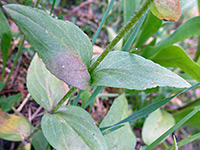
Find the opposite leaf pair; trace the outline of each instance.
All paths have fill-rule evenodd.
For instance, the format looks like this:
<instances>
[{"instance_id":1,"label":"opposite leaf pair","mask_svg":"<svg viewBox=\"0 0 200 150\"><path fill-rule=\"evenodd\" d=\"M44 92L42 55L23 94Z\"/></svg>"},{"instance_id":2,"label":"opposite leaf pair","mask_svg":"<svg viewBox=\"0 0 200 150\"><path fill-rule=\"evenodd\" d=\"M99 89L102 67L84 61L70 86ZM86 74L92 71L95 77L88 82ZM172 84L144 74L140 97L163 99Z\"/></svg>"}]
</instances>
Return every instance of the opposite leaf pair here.
<instances>
[{"instance_id":1,"label":"opposite leaf pair","mask_svg":"<svg viewBox=\"0 0 200 150\"><path fill-rule=\"evenodd\" d=\"M127 52L111 52L93 72L89 73L88 70L91 64L92 50L92 45L88 37L75 25L67 21L58 20L53 18L43 11L38 9L19 5L8 5L4 7L6 10L24 33L30 43L38 53L48 70L58 78L64 81L68 84L83 90L89 89L92 86L108 86L120 88L134 89L141 90L158 86L171 86L181 88L190 86L187 82L172 72L156 64L137 55L131 54Z\"/></svg>"}]
</instances>

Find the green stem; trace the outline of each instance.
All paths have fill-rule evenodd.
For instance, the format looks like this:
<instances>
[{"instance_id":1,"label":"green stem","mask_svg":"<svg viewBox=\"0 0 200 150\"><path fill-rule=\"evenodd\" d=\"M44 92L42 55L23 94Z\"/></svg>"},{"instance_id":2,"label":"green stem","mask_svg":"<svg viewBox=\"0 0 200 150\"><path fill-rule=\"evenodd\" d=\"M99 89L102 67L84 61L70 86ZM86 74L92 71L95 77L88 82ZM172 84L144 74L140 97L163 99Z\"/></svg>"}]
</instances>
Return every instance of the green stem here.
<instances>
[{"instance_id":1,"label":"green stem","mask_svg":"<svg viewBox=\"0 0 200 150\"><path fill-rule=\"evenodd\" d=\"M64 96L55 107L55 108L50 112L55 113L59 108L66 100L68 98L71 96L71 93L72 95L77 88L76 87L72 87Z\"/></svg>"},{"instance_id":2,"label":"green stem","mask_svg":"<svg viewBox=\"0 0 200 150\"><path fill-rule=\"evenodd\" d=\"M22 50L24 43L25 39L25 35L23 35L18 48L17 54L12 67L10 72L7 78L5 83L4 84L2 89L4 89L8 82L15 68L20 56L21 56Z\"/></svg>"},{"instance_id":3,"label":"green stem","mask_svg":"<svg viewBox=\"0 0 200 150\"><path fill-rule=\"evenodd\" d=\"M148 6L154 1L152 0L147 0L142 7L132 18L127 24L124 28L121 29L119 33L112 41L104 51L92 65L89 69L90 74L101 62L114 47L121 39L125 34L125 33L129 31L141 17L148 8Z\"/></svg>"},{"instance_id":4,"label":"green stem","mask_svg":"<svg viewBox=\"0 0 200 150\"><path fill-rule=\"evenodd\" d=\"M37 0L35 4L34 8L37 8L40 2L40 0Z\"/></svg>"},{"instance_id":5,"label":"green stem","mask_svg":"<svg viewBox=\"0 0 200 150\"><path fill-rule=\"evenodd\" d=\"M54 9L55 3L56 0L53 0L53 3L51 8L50 15L52 14Z\"/></svg>"}]
</instances>

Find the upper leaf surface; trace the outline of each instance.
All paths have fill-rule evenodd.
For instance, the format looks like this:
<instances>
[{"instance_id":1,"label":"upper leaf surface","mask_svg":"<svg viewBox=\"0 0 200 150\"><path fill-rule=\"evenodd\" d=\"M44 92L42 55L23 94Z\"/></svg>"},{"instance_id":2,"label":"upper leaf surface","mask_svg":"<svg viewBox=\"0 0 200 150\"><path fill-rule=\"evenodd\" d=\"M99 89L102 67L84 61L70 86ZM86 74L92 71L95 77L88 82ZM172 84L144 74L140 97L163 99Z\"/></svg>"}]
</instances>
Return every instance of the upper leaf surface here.
<instances>
[{"instance_id":1,"label":"upper leaf surface","mask_svg":"<svg viewBox=\"0 0 200 150\"><path fill-rule=\"evenodd\" d=\"M43 11L38 9L25 6L21 5L10 4L10 5L3 6L24 33L28 40L38 53L47 67L55 76L69 84L84 90L89 88L90 80L90 75L87 69L90 64L90 60L92 56L92 45L88 37L76 26L72 23L68 21L63 21L55 19Z\"/></svg>"},{"instance_id":2,"label":"upper leaf surface","mask_svg":"<svg viewBox=\"0 0 200 150\"><path fill-rule=\"evenodd\" d=\"M48 111L53 109L59 101L66 93L68 90L68 86L62 81L58 79L52 74L47 70L44 64L40 58L36 54L32 60L32 61L29 67L27 77L27 84L28 90L31 95L34 99L34 100Z\"/></svg>"},{"instance_id":3,"label":"upper leaf surface","mask_svg":"<svg viewBox=\"0 0 200 150\"><path fill-rule=\"evenodd\" d=\"M167 69L155 63L140 56L133 54L129 54L128 52L114 51L109 53L99 66L93 71L91 75L93 80L93 85L98 86L106 86L131 89L142 90L158 86L168 86L180 88L189 87L190 85L189 83L174 73Z\"/></svg>"},{"instance_id":4,"label":"upper leaf surface","mask_svg":"<svg viewBox=\"0 0 200 150\"><path fill-rule=\"evenodd\" d=\"M63 107L59 109L56 113L57 114L45 114L42 119L42 130L44 134L44 135L50 144L55 148L59 150L107 150L107 147L106 142L103 136L88 112L81 108L76 106L66 106L68 107Z\"/></svg>"},{"instance_id":5,"label":"upper leaf surface","mask_svg":"<svg viewBox=\"0 0 200 150\"><path fill-rule=\"evenodd\" d=\"M165 111L161 111L160 108L149 115L145 121L144 124L142 132L142 138L145 143L145 144L149 145L153 142L169 129L175 124L175 120L174 120L173 116Z\"/></svg>"},{"instance_id":6,"label":"upper leaf surface","mask_svg":"<svg viewBox=\"0 0 200 150\"><path fill-rule=\"evenodd\" d=\"M131 128L129 123L126 123L125 126L122 127L106 135L104 135L108 146L108 149L111 150L115 149L118 150L133 150L136 144L136 138ZM120 121L126 117L128 116L128 104L126 98L124 94L122 94L122 95L115 99L109 111L104 119L101 123L100 126L101 128L105 127L110 126Z\"/></svg>"},{"instance_id":7,"label":"upper leaf surface","mask_svg":"<svg viewBox=\"0 0 200 150\"><path fill-rule=\"evenodd\" d=\"M200 66L191 59L181 47L175 46L169 46L169 47L162 49L153 59L154 62L158 63L163 66L168 67L178 67L182 69L185 72L189 74L195 79L198 81L200 81Z\"/></svg>"},{"instance_id":8,"label":"upper leaf surface","mask_svg":"<svg viewBox=\"0 0 200 150\"><path fill-rule=\"evenodd\" d=\"M145 47L143 51L142 52L142 56L144 56L146 58L152 58L160 51L164 48L165 48L177 42L182 41L185 39L190 38L196 35L200 35L200 16L198 16L191 19L190 19L183 24L165 39L155 45L156 46Z\"/></svg>"}]
</instances>

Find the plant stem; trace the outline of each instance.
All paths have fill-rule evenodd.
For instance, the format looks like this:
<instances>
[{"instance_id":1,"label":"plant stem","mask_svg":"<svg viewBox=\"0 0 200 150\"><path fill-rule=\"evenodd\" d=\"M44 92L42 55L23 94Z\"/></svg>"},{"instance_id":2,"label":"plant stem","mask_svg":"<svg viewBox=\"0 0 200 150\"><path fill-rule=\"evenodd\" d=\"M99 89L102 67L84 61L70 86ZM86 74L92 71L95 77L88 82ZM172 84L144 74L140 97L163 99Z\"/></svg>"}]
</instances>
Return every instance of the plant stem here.
<instances>
[{"instance_id":1,"label":"plant stem","mask_svg":"<svg viewBox=\"0 0 200 150\"><path fill-rule=\"evenodd\" d=\"M125 34L125 33L129 31L133 26L141 17L148 8L148 6L154 1L152 0L147 0L142 7L132 18L127 24L124 28L121 29L119 33L112 41L104 51L92 65L89 69L90 74L101 62L114 47L121 39Z\"/></svg>"},{"instance_id":2,"label":"plant stem","mask_svg":"<svg viewBox=\"0 0 200 150\"><path fill-rule=\"evenodd\" d=\"M31 139L37 131L41 129L41 124L40 124L36 127L35 128L27 138L27 140Z\"/></svg>"},{"instance_id":3,"label":"plant stem","mask_svg":"<svg viewBox=\"0 0 200 150\"><path fill-rule=\"evenodd\" d=\"M5 83L4 84L2 89L4 89L8 82L13 72L18 61L20 56L21 56L22 50L24 43L25 39L25 35L23 35L18 48L17 54L12 67L10 72L7 78Z\"/></svg>"},{"instance_id":4,"label":"plant stem","mask_svg":"<svg viewBox=\"0 0 200 150\"><path fill-rule=\"evenodd\" d=\"M91 73L101 62L114 47L120 40L125 34L127 32L131 29L133 25L135 25L144 13L148 8L148 6L154 1L152 0L147 0L142 7L132 18L127 24L124 28L121 29L119 33L112 41L104 51L92 65L92 66L87 70ZM70 97L70 95L78 88L72 87L60 101L56 106L51 112L54 113L58 110L61 105L66 101L66 99Z\"/></svg>"},{"instance_id":5,"label":"plant stem","mask_svg":"<svg viewBox=\"0 0 200 150\"><path fill-rule=\"evenodd\" d=\"M68 98L71 96L71 93L72 95L77 88L76 87L72 87L64 96L55 107L55 108L50 112L55 113L59 108L66 100Z\"/></svg>"},{"instance_id":6,"label":"plant stem","mask_svg":"<svg viewBox=\"0 0 200 150\"><path fill-rule=\"evenodd\" d=\"M50 15L52 14L54 9L55 3L56 0L53 0L53 3L51 8Z\"/></svg>"}]
</instances>

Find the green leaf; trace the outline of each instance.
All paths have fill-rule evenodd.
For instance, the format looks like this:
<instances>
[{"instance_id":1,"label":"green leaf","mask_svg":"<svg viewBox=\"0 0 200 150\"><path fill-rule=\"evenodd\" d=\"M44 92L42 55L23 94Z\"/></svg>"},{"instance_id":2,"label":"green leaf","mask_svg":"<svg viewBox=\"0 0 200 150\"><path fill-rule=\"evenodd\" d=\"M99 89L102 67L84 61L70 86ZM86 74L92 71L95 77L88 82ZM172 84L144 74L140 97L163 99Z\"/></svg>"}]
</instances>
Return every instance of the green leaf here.
<instances>
[{"instance_id":1,"label":"green leaf","mask_svg":"<svg viewBox=\"0 0 200 150\"><path fill-rule=\"evenodd\" d=\"M183 118L171 128L167 131L161 136L157 139L150 145L145 149L147 150L151 150L163 140L170 134L173 132L182 125L193 116L199 111L200 107L199 105L198 107L197 107L187 115Z\"/></svg>"},{"instance_id":2,"label":"green leaf","mask_svg":"<svg viewBox=\"0 0 200 150\"><path fill-rule=\"evenodd\" d=\"M162 20L161 20L156 17L149 11L149 12L143 25L139 34L138 33L138 37L136 39L136 47L140 47L154 34L158 31L162 24Z\"/></svg>"},{"instance_id":3,"label":"green leaf","mask_svg":"<svg viewBox=\"0 0 200 150\"><path fill-rule=\"evenodd\" d=\"M195 17L191 19L190 19L183 24L169 36L165 39L158 43L154 46L146 47L142 52L142 56L143 56L150 59L152 58L164 48L165 48L177 42L182 41L185 39L190 38L196 35L199 35L200 33L200 27L199 29L200 23L200 16L196 17Z\"/></svg>"},{"instance_id":4,"label":"green leaf","mask_svg":"<svg viewBox=\"0 0 200 150\"><path fill-rule=\"evenodd\" d=\"M164 133L175 124L175 121L172 115L167 112L163 110L157 109L157 110L150 114L146 119L143 126L142 131L142 138L144 142L146 145L150 145L150 144Z\"/></svg>"},{"instance_id":5,"label":"green leaf","mask_svg":"<svg viewBox=\"0 0 200 150\"><path fill-rule=\"evenodd\" d=\"M134 14L135 10L136 11L140 4L140 1L136 0L124 0L123 3L123 9L124 13L123 11L124 24L126 24L131 18Z\"/></svg>"},{"instance_id":6,"label":"green leaf","mask_svg":"<svg viewBox=\"0 0 200 150\"><path fill-rule=\"evenodd\" d=\"M11 114L13 115L3 112L2 113L0 109L0 138L5 139L3 140L16 141L22 141L29 136L29 135L31 131L31 127L29 123L25 118L18 116Z\"/></svg>"},{"instance_id":7,"label":"green leaf","mask_svg":"<svg viewBox=\"0 0 200 150\"><path fill-rule=\"evenodd\" d=\"M11 110L13 104L17 102L22 98L22 94L15 94L17 95L13 95L8 97L0 97L0 104L2 112L6 112Z\"/></svg>"},{"instance_id":8,"label":"green leaf","mask_svg":"<svg viewBox=\"0 0 200 150\"><path fill-rule=\"evenodd\" d=\"M29 67L27 77L27 84L28 90L31 95L37 103L47 110L52 110L60 100L66 93L68 90L68 86L62 81L58 79L52 74L47 70L44 64L40 58L36 54L33 59Z\"/></svg>"},{"instance_id":9,"label":"green leaf","mask_svg":"<svg viewBox=\"0 0 200 150\"><path fill-rule=\"evenodd\" d=\"M122 127L118 129L111 133L105 135L106 142L109 150L115 150L113 149L120 150L129 150L134 149L134 148L136 144L136 138L131 128L129 123L126 123L125 126ZM122 95L115 99L109 111L103 121L101 122L100 127L102 128L108 126L113 125L113 123L116 123L128 116L128 105L127 100L124 93Z\"/></svg>"},{"instance_id":10,"label":"green leaf","mask_svg":"<svg viewBox=\"0 0 200 150\"><path fill-rule=\"evenodd\" d=\"M197 112L194 116L189 119L191 120L189 120L186 122L185 122L183 126L186 127L186 126L188 127L192 127L198 129L200 129L199 123L200 125L200 118L199 120L200 114L200 112ZM185 109L177 111L174 115L176 122L180 121L180 120L190 112L194 109L192 108L188 108L190 109L185 108Z\"/></svg>"},{"instance_id":11,"label":"green leaf","mask_svg":"<svg viewBox=\"0 0 200 150\"><path fill-rule=\"evenodd\" d=\"M114 52L110 52L97 68L91 73L93 83L91 83L95 86L105 86L121 88L133 89L142 90L159 86L170 86L179 88L183 88L191 85L188 83L183 79L174 73L159 65L152 62L152 61L143 58L143 57L133 54L129 54L128 52L116 51L112 51Z\"/></svg>"},{"instance_id":12,"label":"green leaf","mask_svg":"<svg viewBox=\"0 0 200 150\"><path fill-rule=\"evenodd\" d=\"M143 23L149 11L150 10L147 10L140 19L137 25L136 26L128 39L121 50L122 51L129 51L129 50L133 44L135 39L138 34L139 30L140 30Z\"/></svg>"},{"instance_id":13,"label":"green leaf","mask_svg":"<svg viewBox=\"0 0 200 150\"><path fill-rule=\"evenodd\" d=\"M5 82L4 84L4 82L0 82L0 92L3 90Z\"/></svg>"},{"instance_id":14,"label":"green leaf","mask_svg":"<svg viewBox=\"0 0 200 150\"><path fill-rule=\"evenodd\" d=\"M10 45L10 43L12 39L12 35L9 23L8 22L2 11L0 10L0 31L1 47L1 54L3 61L2 77L3 79L4 77L6 64L8 57L8 52Z\"/></svg>"},{"instance_id":15,"label":"green leaf","mask_svg":"<svg viewBox=\"0 0 200 150\"><path fill-rule=\"evenodd\" d=\"M166 67L178 67L182 69L182 70L190 75L195 79L198 81L200 81L200 66L191 59L181 47L177 46L169 46L159 51L159 53L153 58L151 59L155 62L158 63L163 66Z\"/></svg>"},{"instance_id":16,"label":"green leaf","mask_svg":"<svg viewBox=\"0 0 200 150\"><path fill-rule=\"evenodd\" d=\"M110 27L106 27L108 34L108 40L111 42L117 35L117 34L114 30L114 29ZM114 48L116 50L121 50L123 42L123 40L120 40L116 45Z\"/></svg>"},{"instance_id":17,"label":"green leaf","mask_svg":"<svg viewBox=\"0 0 200 150\"><path fill-rule=\"evenodd\" d=\"M135 112L129 116L115 124L111 126L105 127L104 128L104 129L101 128L102 131L104 131L108 129L109 128L113 128L122 124L129 122L134 121L138 119L142 118L146 116L159 108L164 105L171 100L176 97L194 88L199 86L200 84L200 82L192 86L172 96L157 102L151 104L146 106L139 110Z\"/></svg>"},{"instance_id":18,"label":"green leaf","mask_svg":"<svg viewBox=\"0 0 200 150\"><path fill-rule=\"evenodd\" d=\"M34 135L32 139L32 144L35 150L49 150L51 149L46 147L48 147L48 142L44 136L41 130L40 130L38 131L34 134Z\"/></svg>"},{"instance_id":19,"label":"green leaf","mask_svg":"<svg viewBox=\"0 0 200 150\"><path fill-rule=\"evenodd\" d=\"M45 114L42 119L42 130L44 134L44 135L48 141L55 149L64 150L77 150L81 149L86 150L107 150L107 147L106 142L103 136L88 112L81 108L76 106L66 106L68 107L63 107L59 109L56 113L57 114Z\"/></svg>"},{"instance_id":20,"label":"green leaf","mask_svg":"<svg viewBox=\"0 0 200 150\"><path fill-rule=\"evenodd\" d=\"M20 5L11 4L9 5L3 6L24 33L30 43L35 49L38 53L40 57L41 57L47 68L52 73L58 78L75 87L79 88L83 90L89 89L90 79L90 75L88 71L88 68L90 64L90 60L92 56L92 52L93 50L92 45L89 39L83 31L82 31L76 26L72 23L68 21L58 20L52 17L43 11L38 9Z\"/></svg>"}]
</instances>

